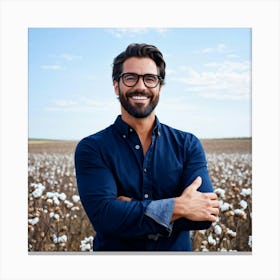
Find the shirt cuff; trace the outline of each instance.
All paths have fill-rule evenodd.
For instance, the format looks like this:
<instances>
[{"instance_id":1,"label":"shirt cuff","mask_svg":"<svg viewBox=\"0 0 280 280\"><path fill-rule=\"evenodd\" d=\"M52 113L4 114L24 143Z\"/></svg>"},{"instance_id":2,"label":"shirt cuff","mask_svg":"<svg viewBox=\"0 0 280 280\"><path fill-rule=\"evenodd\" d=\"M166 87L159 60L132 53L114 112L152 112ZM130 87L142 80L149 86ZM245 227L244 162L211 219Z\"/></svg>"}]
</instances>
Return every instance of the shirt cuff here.
<instances>
[{"instance_id":1,"label":"shirt cuff","mask_svg":"<svg viewBox=\"0 0 280 280\"><path fill-rule=\"evenodd\" d=\"M145 215L151 218L159 224L163 226L168 230L169 234L172 232L173 222L171 222L172 214L173 216L174 202L174 198L170 198L168 199L163 199L159 200L151 201L146 208L145 213Z\"/></svg>"}]
</instances>

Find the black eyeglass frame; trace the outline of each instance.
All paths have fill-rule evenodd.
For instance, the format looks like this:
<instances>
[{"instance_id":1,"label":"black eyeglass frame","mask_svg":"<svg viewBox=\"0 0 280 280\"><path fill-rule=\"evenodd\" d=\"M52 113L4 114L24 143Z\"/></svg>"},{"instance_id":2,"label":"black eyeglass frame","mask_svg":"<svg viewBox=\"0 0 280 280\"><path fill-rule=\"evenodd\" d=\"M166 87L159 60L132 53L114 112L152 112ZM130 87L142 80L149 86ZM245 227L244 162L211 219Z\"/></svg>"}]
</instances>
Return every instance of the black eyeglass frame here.
<instances>
[{"instance_id":1,"label":"black eyeglass frame","mask_svg":"<svg viewBox=\"0 0 280 280\"><path fill-rule=\"evenodd\" d=\"M138 82L140 77L142 77L143 82L147 88L154 88L158 86L158 84L162 82L163 80L161 76L160 75L152 74L147 73L147 74L142 75L132 72L126 72L121 74L120 74L118 78L118 82L122 77L122 82L123 82L125 86L130 87L134 87ZM137 76L137 79L134 85L127 85L124 80L123 78L125 74L126 75L129 74ZM153 76L158 78L158 81L155 86L148 86L145 82L145 77L147 77L148 76Z\"/></svg>"}]
</instances>

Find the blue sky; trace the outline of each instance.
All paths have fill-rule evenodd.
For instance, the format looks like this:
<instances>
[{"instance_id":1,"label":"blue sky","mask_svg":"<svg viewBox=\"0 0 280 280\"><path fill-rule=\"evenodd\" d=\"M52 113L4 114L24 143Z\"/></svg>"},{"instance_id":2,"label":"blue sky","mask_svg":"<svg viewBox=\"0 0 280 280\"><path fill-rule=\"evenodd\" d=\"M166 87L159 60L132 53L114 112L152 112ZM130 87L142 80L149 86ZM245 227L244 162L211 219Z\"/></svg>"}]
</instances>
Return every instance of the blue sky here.
<instances>
[{"instance_id":1,"label":"blue sky","mask_svg":"<svg viewBox=\"0 0 280 280\"><path fill-rule=\"evenodd\" d=\"M243 28L133 28L30 28L28 34L28 101L29 121L28 130L30 138L43 138L77 140L96 132L113 123L120 110L119 102L114 94L111 77L113 59L131 43L149 43L157 46L163 54L167 65L166 70L166 83L162 91L159 104L156 109L156 113L161 122L182 130L191 132L201 138L251 137L251 29Z\"/></svg>"}]
</instances>

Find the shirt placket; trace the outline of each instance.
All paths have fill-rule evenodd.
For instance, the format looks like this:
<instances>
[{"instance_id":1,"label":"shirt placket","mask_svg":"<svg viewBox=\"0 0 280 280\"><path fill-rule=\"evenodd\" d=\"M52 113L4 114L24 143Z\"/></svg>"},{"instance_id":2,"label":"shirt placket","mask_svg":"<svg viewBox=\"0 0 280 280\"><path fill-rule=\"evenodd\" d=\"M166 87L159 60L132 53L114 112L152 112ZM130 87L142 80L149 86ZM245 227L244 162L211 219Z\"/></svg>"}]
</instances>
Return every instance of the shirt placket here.
<instances>
[{"instance_id":1,"label":"shirt placket","mask_svg":"<svg viewBox=\"0 0 280 280\"><path fill-rule=\"evenodd\" d=\"M142 171L142 199L145 200L151 200L153 199L153 195L152 190L153 190L151 169L152 153L154 146L155 140L155 136L153 133L152 137L152 141L150 146L147 151L145 157L143 154L143 149L139 138L136 132L131 128L130 127L129 131L131 142L130 140L130 145L139 163L142 168L141 173Z\"/></svg>"},{"instance_id":2,"label":"shirt placket","mask_svg":"<svg viewBox=\"0 0 280 280\"><path fill-rule=\"evenodd\" d=\"M153 188L152 171L151 173L152 167L152 156L155 142L156 138L155 135L152 135L152 141L150 146L147 151L143 161L143 167L142 171L143 177L143 191L142 189L143 196L143 200L152 200L153 198Z\"/></svg>"}]
</instances>

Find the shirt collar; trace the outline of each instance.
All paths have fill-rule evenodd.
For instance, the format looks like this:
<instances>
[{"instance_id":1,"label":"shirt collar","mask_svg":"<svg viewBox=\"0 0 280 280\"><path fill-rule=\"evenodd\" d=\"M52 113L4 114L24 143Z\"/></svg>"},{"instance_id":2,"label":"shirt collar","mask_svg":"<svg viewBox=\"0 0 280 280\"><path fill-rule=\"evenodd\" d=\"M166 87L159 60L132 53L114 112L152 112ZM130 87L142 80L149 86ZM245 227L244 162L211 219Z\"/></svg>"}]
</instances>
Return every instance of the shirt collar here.
<instances>
[{"instance_id":1,"label":"shirt collar","mask_svg":"<svg viewBox=\"0 0 280 280\"><path fill-rule=\"evenodd\" d=\"M122 135L127 135L135 130L126 123L122 119L120 114L116 119L114 123L114 125L117 129ZM160 136L160 129L161 125L157 117L155 115L155 126L153 130L153 134L157 136Z\"/></svg>"}]
</instances>

